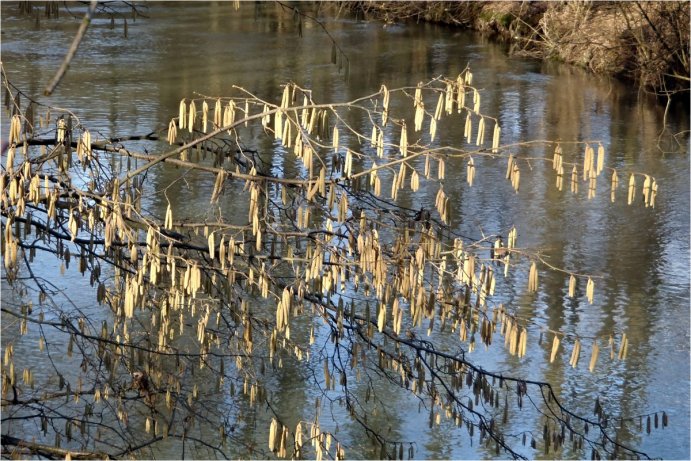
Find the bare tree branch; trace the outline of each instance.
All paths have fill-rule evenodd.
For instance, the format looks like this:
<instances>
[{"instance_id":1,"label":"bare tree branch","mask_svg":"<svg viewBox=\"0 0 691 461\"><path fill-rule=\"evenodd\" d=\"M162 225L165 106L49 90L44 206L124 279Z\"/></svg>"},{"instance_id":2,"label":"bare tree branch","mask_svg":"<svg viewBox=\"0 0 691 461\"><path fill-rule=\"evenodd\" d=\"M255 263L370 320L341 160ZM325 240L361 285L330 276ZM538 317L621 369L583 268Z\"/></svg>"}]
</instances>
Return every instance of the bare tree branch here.
<instances>
[{"instance_id":1,"label":"bare tree branch","mask_svg":"<svg viewBox=\"0 0 691 461\"><path fill-rule=\"evenodd\" d=\"M44 91L44 96L50 96L60 82L67 70L81 42L90 23L92 15L96 8L98 2L96 0L92 0L83 18L79 28L67 53L59 69L51 81L46 87Z\"/></svg>"}]
</instances>

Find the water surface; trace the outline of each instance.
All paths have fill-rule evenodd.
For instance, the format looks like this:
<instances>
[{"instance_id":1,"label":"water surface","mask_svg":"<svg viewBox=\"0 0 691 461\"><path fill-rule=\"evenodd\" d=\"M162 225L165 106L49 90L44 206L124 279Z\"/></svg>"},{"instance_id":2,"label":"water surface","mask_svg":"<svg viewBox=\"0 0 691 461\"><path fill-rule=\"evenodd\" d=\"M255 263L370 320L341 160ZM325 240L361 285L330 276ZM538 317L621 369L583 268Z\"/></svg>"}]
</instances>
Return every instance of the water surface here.
<instances>
[{"instance_id":1,"label":"water surface","mask_svg":"<svg viewBox=\"0 0 691 461\"><path fill-rule=\"evenodd\" d=\"M9 80L49 105L72 109L84 124L103 137L144 134L163 129L176 114L181 97L225 96L236 84L265 99L279 101L282 83L291 81L312 90L316 101L345 101L376 92L383 82L389 87L412 86L440 75L455 77L469 64L482 93L484 112L500 119L503 145L530 140L601 141L607 151L607 163L618 170L644 172L654 176L661 187L654 211L639 203L626 207L624 187L620 186L617 203L611 204L605 183L593 200L556 190L552 171L547 163L537 162L523 174L518 195L504 179L504 166L477 159L478 176L472 189L464 182L465 162L448 162L446 192L452 196L454 225L461 234L474 238L505 231L515 224L521 247L542 251L552 265L598 276L595 303L566 298L568 280L560 275L541 274L542 291L536 296L525 295L525 279L516 274L506 285L499 299L521 318L531 319L528 356L520 361L497 347L475 350L473 359L488 369L551 382L570 406L589 416L595 395L611 415L629 418L666 410L671 426L648 435L622 431L622 440L655 457L689 459L689 186L688 111L673 105L663 127L664 107L622 83L589 75L572 67L507 57L505 48L473 34L428 24L396 24L388 26L345 18L324 18L325 24L350 59L349 77L330 62L331 47L319 27L306 20L299 38L291 13L273 4L242 4L237 11L231 3L150 3L144 11L148 16L128 21L128 37L124 36L122 19L96 18L61 84L50 98L39 96L58 66L78 26L78 18L42 19L40 25L18 13L17 5L2 3L2 61ZM407 396L381 382L379 390L395 401L386 414L373 416L372 423L395 432L400 440L416 441L416 458L481 458L494 456L448 428L429 430L425 411ZM627 361L603 359L591 375L584 358L576 371L564 359L549 363L550 343L535 340L547 328L586 338L605 338L625 331L631 344ZM300 369L283 369L266 380L275 397L277 408L293 417L314 418L313 399L316 394ZM178 197L176 215L201 216L213 184L191 176L168 191ZM97 318L104 315L82 291L90 289L87 281L72 268L54 282L65 288L77 307ZM364 438L361 428L345 418L338 427L349 457L373 457L379 454ZM35 338L17 336L16 324L3 314L3 346L10 341L34 368L47 359L35 351ZM148 208L162 217L167 202L159 195L178 171L162 168L150 179ZM247 445L264 447L267 416L259 411L254 422L241 426ZM440 144L463 146L461 125L445 119L440 126ZM551 156L547 148L527 145L512 148L517 155ZM39 274L47 278L59 271L59 263L48 259L40 262ZM172 441L152 455L179 458L180 447ZM422 205L432 206L436 189L423 190ZM277 172L290 167L266 150ZM231 447L232 456L248 457L246 447ZM3 289L3 302L17 302L13 294ZM257 148L270 149L272 143L260 140ZM66 369L79 363L62 358ZM212 452L200 451L194 457L214 456ZM417 208L402 194L403 205ZM243 202L226 206L244 210Z\"/></svg>"}]
</instances>

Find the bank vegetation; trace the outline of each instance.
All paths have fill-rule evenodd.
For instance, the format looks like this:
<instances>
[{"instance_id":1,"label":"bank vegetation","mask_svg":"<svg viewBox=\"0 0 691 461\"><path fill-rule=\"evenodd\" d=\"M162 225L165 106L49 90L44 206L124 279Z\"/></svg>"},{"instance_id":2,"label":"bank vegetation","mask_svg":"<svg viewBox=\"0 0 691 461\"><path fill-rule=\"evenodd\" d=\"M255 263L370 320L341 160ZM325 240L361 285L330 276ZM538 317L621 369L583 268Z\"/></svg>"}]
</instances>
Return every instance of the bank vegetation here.
<instances>
[{"instance_id":1,"label":"bank vegetation","mask_svg":"<svg viewBox=\"0 0 691 461\"><path fill-rule=\"evenodd\" d=\"M689 89L689 3L680 1L650 2L604 2L582 1L556 2L459 2L441 1L419 2L381 2L362 1L345 3L351 10L368 18L376 18L390 23L404 20L437 22L480 31L503 40L510 41L512 54L557 60L583 67L597 74L609 75L635 82L643 89L662 95L686 94Z\"/></svg>"}]
</instances>

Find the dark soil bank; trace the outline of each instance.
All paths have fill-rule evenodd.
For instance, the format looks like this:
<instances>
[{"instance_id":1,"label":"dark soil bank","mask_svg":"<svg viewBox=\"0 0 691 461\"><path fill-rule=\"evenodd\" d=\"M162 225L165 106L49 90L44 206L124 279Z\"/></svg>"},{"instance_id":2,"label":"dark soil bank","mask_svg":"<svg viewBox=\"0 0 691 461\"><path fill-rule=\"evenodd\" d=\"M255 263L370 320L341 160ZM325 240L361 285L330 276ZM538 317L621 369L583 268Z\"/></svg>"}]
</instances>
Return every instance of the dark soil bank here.
<instances>
[{"instance_id":1,"label":"dark soil bank","mask_svg":"<svg viewBox=\"0 0 691 461\"><path fill-rule=\"evenodd\" d=\"M512 52L544 59L554 59L586 68L595 73L610 75L634 81L643 88L659 94L679 94L689 90L689 32L690 26L689 1L639 2L604 2L582 1L552 2L509 2L427 1L381 2L361 1L343 3L351 10L368 18L374 18L389 22L407 20L436 22L478 30L512 42Z\"/></svg>"}]
</instances>

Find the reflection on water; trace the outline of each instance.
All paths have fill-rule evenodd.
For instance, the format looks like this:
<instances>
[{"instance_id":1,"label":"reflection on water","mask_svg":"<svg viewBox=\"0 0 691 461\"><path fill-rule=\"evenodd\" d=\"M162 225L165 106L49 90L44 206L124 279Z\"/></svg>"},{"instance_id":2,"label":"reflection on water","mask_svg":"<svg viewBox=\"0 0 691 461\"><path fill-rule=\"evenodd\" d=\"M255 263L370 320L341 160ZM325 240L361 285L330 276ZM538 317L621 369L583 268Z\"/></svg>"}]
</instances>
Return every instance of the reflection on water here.
<instances>
[{"instance_id":1,"label":"reflection on water","mask_svg":"<svg viewBox=\"0 0 691 461\"><path fill-rule=\"evenodd\" d=\"M593 77L571 67L507 58L503 48L471 34L426 24L400 24L390 27L346 19L326 20L326 25L351 60L348 81L330 61L330 50L320 29L307 21L299 38L292 17L275 4L242 4L237 12L229 2L149 4L147 17L129 23L126 39L119 23L112 29L108 18L96 18L60 87L45 103L73 109L83 122L102 136L144 134L165 128L182 97L225 95L236 84L263 98L278 100L281 82L292 81L312 90L316 101L344 101L377 91L382 81L390 87L409 86L442 74L454 77L469 64L482 91L485 112L499 118L505 145L531 139L564 141L565 156L576 154L567 141L600 140L606 149L608 164L620 170L647 172L661 184L655 211L626 204L622 185L615 205L609 203L608 185L599 184L600 192L592 201L555 190L551 168L539 161L523 175L518 195L504 179L504 167L486 159L475 159L478 173L473 189L453 177L466 169L463 162L448 162L446 191L457 206L452 219L462 235L478 238L517 226L521 246L543 251L550 264L597 275L595 304L566 298L567 280L558 275L541 275L542 292L537 296L524 294L525 281L519 276L501 292L502 301L522 318L534 318L530 335L536 339L545 328L594 339L625 331L632 342L626 362L602 360L592 375L568 367L563 360L549 364L550 344L530 340L527 358L520 361L497 348L473 353L485 368L551 382L569 404L588 414L595 394L611 415L625 417L665 410L672 423L664 432L641 437L622 431L620 437L652 455L667 458L689 458L689 167L687 135L671 137L689 126L688 112L673 107L663 128L663 109L619 83ZM2 3L3 64L11 81L36 97L59 64L79 22L66 18L42 21L40 26L18 15L15 6ZM489 457L493 454L445 436L446 430L428 430L426 410L380 381L372 384L402 403L382 407L370 423L390 429L393 439L416 442L416 456L431 458ZM177 200L176 216L199 216L214 185L189 174L184 181L173 181L181 171L161 166L149 178L145 207L162 217L167 203L162 191ZM267 376L266 387L274 391L276 409L295 419L314 417L314 394L301 370L294 364ZM349 456L377 457L379 453L364 440L361 427L346 418L344 409L333 408L343 415L339 436L347 438ZM247 445L230 450L239 457L266 443L261 430L268 426L266 415L255 409L258 420L240 427ZM262 140L256 145L277 172L296 168L279 155L272 155L272 142ZM3 315L3 343L15 342L15 351L32 351L27 339L16 337L16 327ZM440 123L441 144L462 145L462 129L445 120ZM69 290L87 290L90 286L71 268L61 283ZM107 314L94 309L88 296L73 301L97 323ZM512 148L517 155L543 157L547 148L519 145ZM239 201L223 204L224 216L243 215L246 206ZM171 441L158 456L178 457L180 447ZM435 190L423 193L423 206L433 203ZM46 277L56 269L46 262L39 271ZM416 209L404 192L400 204ZM366 120L349 120L355 126L369 126Z\"/></svg>"}]
</instances>

